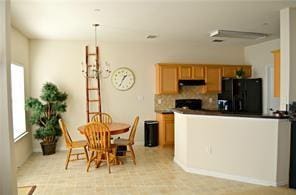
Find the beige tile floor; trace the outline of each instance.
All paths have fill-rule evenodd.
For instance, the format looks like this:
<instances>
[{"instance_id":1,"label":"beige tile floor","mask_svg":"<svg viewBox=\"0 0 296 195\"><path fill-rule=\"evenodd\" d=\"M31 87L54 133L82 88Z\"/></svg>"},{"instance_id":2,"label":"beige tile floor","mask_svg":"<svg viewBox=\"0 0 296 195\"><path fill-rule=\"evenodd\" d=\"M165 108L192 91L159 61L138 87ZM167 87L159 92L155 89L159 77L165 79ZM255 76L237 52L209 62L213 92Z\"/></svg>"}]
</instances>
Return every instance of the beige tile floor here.
<instances>
[{"instance_id":1,"label":"beige tile floor","mask_svg":"<svg viewBox=\"0 0 296 195\"><path fill-rule=\"evenodd\" d=\"M107 167L103 164L96 170L93 165L88 174L85 170L85 161L76 161L70 162L68 170L64 170L64 161L66 156L66 152L58 152L57 154L49 156L43 156L39 153L34 153L23 166L18 169L18 186L34 185L38 185L34 194L57 195L61 195L108 194L199 194L203 195L242 194L244 195L253 194L267 195L274 194L282 195L287 194L295 194L296 191L283 188L278 188L266 187L227 180L210 177L187 173L185 172L173 162L173 151L169 148L164 149L160 148L147 148L139 146L136 149L137 163L136 167L130 160L125 159L123 165L111 166L112 173L108 175Z\"/></svg>"}]
</instances>

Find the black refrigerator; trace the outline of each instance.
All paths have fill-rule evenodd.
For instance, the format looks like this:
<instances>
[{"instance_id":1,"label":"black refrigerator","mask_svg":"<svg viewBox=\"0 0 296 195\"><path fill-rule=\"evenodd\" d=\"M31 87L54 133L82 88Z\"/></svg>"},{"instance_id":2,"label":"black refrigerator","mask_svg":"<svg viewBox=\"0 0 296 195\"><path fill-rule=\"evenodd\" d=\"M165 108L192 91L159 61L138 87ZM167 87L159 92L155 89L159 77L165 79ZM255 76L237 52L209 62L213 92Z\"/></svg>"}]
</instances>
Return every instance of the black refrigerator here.
<instances>
[{"instance_id":1,"label":"black refrigerator","mask_svg":"<svg viewBox=\"0 0 296 195\"><path fill-rule=\"evenodd\" d=\"M218 104L223 101L223 105L218 105L220 111L229 112L241 113L252 114L262 114L262 78L248 79L240 79L224 78L222 81L222 92L218 96Z\"/></svg>"}]
</instances>

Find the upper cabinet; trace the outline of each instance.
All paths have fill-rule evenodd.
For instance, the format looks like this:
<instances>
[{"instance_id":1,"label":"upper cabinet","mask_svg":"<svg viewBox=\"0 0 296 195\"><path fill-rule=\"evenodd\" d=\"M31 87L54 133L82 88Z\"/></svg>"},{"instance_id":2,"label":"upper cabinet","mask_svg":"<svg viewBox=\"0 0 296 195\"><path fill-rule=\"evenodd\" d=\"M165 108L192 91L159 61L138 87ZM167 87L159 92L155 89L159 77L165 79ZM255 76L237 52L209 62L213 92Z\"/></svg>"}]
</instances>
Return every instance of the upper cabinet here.
<instances>
[{"instance_id":1,"label":"upper cabinet","mask_svg":"<svg viewBox=\"0 0 296 195\"><path fill-rule=\"evenodd\" d=\"M205 93L220 93L221 91L222 73L222 68L223 67L214 65L210 65L205 67L205 82L206 84L203 88L202 92Z\"/></svg>"},{"instance_id":2,"label":"upper cabinet","mask_svg":"<svg viewBox=\"0 0 296 195\"><path fill-rule=\"evenodd\" d=\"M280 97L280 50L276 50L272 52L274 57L274 97Z\"/></svg>"},{"instance_id":3,"label":"upper cabinet","mask_svg":"<svg viewBox=\"0 0 296 195\"><path fill-rule=\"evenodd\" d=\"M242 68L245 72L245 77L251 77L252 71L251 66L247 65L198 65L192 64L184 65L186 64L181 65L175 64L156 64L156 94L177 94L179 91L178 80L205 80L206 85L201 87L201 92L206 93L221 93L221 83L223 77L234 78L236 71Z\"/></svg>"},{"instance_id":4,"label":"upper cabinet","mask_svg":"<svg viewBox=\"0 0 296 195\"><path fill-rule=\"evenodd\" d=\"M178 67L177 65L161 64L157 64L156 67L156 94L174 94L178 93Z\"/></svg>"},{"instance_id":5,"label":"upper cabinet","mask_svg":"<svg viewBox=\"0 0 296 195\"><path fill-rule=\"evenodd\" d=\"M179 80L195 80L204 79L204 66L200 65L180 65L179 68Z\"/></svg>"},{"instance_id":6,"label":"upper cabinet","mask_svg":"<svg viewBox=\"0 0 296 195\"><path fill-rule=\"evenodd\" d=\"M247 77L251 77L252 71L251 66L243 65L224 65L222 69L222 76L226 78L235 78L236 76L236 71L242 69L244 70L245 74L244 76Z\"/></svg>"}]
</instances>

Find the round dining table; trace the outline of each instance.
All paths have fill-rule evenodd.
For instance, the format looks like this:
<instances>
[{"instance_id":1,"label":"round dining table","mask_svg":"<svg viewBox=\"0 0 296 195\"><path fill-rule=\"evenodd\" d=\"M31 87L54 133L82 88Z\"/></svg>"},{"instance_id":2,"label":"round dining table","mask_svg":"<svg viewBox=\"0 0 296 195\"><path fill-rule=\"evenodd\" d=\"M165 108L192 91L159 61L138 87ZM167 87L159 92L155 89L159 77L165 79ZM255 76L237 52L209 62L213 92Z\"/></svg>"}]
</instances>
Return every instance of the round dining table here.
<instances>
[{"instance_id":1,"label":"round dining table","mask_svg":"<svg viewBox=\"0 0 296 195\"><path fill-rule=\"evenodd\" d=\"M115 135L125 133L129 131L130 125L125 123L114 122L110 123L104 124L109 128L110 132L111 135ZM84 126L82 126L78 128L79 132L82 134L84 134Z\"/></svg>"}]
</instances>

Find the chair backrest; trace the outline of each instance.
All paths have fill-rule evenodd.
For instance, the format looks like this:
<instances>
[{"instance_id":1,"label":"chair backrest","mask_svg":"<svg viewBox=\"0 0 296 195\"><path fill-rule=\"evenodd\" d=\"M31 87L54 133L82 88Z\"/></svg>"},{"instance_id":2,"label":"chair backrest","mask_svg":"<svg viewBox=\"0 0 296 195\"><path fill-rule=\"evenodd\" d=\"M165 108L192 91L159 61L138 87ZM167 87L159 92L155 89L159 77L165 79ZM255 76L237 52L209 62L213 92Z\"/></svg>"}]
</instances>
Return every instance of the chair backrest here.
<instances>
[{"instance_id":1,"label":"chair backrest","mask_svg":"<svg viewBox=\"0 0 296 195\"><path fill-rule=\"evenodd\" d=\"M111 137L109 128L104 124L99 122L91 122L84 126L84 134L86 137L88 144L89 149L97 150L101 150L106 151L110 148L111 141L110 140Z\"/></svg>"},{"instance_id":2,"label":"chair backrest","mask_svg":"<svg viewBox=\"0 0 296 195\"><path fill-rule=\"evenodd\" d=\"M67 147L71 147L72 145L72 140L70 136L66 126L63 120L61 119L59 119L59 125L62 131L66 144Z\"/></svg>"},{"instance_id":3,"label":"chair backrest","mask_svg":"<svg viewBox=\"0 0 296 195\"><path fill-rule=\"evenodd\" d=\"M91 119L92 122L99 122L109 124L107 123L112 123L112 118L109 114L105 113L98 113L94 115Z\"/></svg>"},{"instance_id":4,"label":"chair backrest","mask_svg":"<svg viewBox=\"0 0 296 195\"><path fill-rule=\"evenodd\" d=\"M134 144L134 139L136 132L139 120L139 116L137 116L134 120L133 127L132 125L131 131L129 136L129 140L130 144Z\"/></svg>"}]
</instances>

